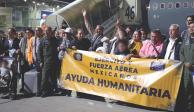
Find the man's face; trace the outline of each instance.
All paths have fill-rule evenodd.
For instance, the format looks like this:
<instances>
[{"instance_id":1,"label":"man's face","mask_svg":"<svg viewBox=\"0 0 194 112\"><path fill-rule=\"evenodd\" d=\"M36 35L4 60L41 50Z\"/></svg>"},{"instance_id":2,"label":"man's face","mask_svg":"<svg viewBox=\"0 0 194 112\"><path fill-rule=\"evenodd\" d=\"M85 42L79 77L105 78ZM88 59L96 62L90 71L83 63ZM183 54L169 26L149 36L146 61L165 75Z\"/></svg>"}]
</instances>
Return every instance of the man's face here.
<instances>
[{"instance_id":1,"label":"man's face","mask_svg":"<svg viewBox=\"0 0 194 112\"><path fill-rule=\"evenodd\" d=\"M137 41L141 40L141 34L136 31L135 31L133 35L134 40Z\"/></svg>"},{"instance_id":2,"label":"man's face","mask_svg":"<svg viewBox=\"0 0 194 112\"><path fill-rule=\"evenodd\" d=\"M22 33L20 32L19 31L18 36L19 38L23 37Z\"/></svg>"},{"instance_id":3,"label":"man's face","mask_svg":"<svg viewBox=\"0 0 194 112\"><path fill-rule=\"evenodd\" d=\"M28 30L26 30L26 35L29 39L30 38L32 37L32 33Z\"/></svg>"},{"instance_id":4,"label":"man's face","mask_svg":"<svg viewBox=\"0 0 194 112\"><path fill-rule=\"evenodd\" d=\"M58 37L56 38L60 37L60 34L57 30L55 33L55 37Z\"/></svg>"},{"instance_id":5,"label":"man's face","mask_svg":"<svg viewBox=\"0 0 194 112\"><path fill-rule=\"evenodd\" d=\"M103 33L103 28L98 25L97 25L96 29L96 33L99 35L102 35Z\"/></svg>"},{"instance_id":6,"label":"man's face","mask_svg":"<svg viewBox=\"0 0 194 112\"><path fill-rule=\"evenodd\" d=\"M177 37L179 34L179 29L176 28L172 26L169 28L169 32L170 38L177 38Z\"/></svg>"},{"instance_id":7,"label":"man's face","mask_svg":"<svg viewBox=\"0 0 194 112\"><path fill-rule=\"evenodd\" d=\"M39 37L40 37L42 33L40 29L38 28L36 28L35 31L36 36Z\"/></svg>"},{"instance_id":8,"label":"man's face","mask_svg":"<svg viewBox=\"0 0 194 112\"><path fill-rule=\"evenodd\" d=\"M117 29L117 33L118 37L116 38L120 39L124 39L125 38L125 34L124 33L121 29Z\"/></svg>"},{"instance_id":9,"label":"man's face","mask_svg":"<svg viewBox=\"0 0 194 112\"><path fill-rule=\"evenodd\" d=\"M145 31L141 31L141 35L142 37L146 37L147 35Z\"/></svg>"},{"instance_id":10,"label":"man's face","mask_svg":"<svg viewBox=\"0 0 194 112\"><path fill-rule=\"evenodd\" d=\"M151 40L154 44L158 42L160 40L160 36L156 33L151 32Z\"/></svg>"},{"instance_id":11,"label":"man's face","mask_svg":"<svg viewBox=\"0 0 194 112\"><path fill-rule=\"evenodd\" d=\"M193 21L191 17L188 17L186 21L187 26L189 26L189 24Z\"/></svg>"},{"instance_id":12,"label":"man's face","mask_svg":"<svg viewBox=\"0 0 194 112\"><path fill-rule=\"evenodd\" d=\"M132 33L132 31L128 26L125 30L125 32L128 34L126 35L131 35Z\"/></svg>"},{"instance_id":13,"label":"man's face","mask_svg":"<svg viewBox=\"0 0 194 112\"><path fill-rule=\"evenodd\" d=\"M127 50L127 46L122 43L119 43L118 46L118 50L121 52L123 52Z\"/></svg>"},{"instance_id":14,"label":"man's face","mask_svg":"<svg viewBox=\"0 0 194 112\"><path fill-rule=\"evenodd\" d=\"M64 36L64 30L60 30L59 35L61 38Z\"/></svg>"},{"instance_id":15,"label":"man's face","mask_svg":"<svg viewBox=\"0 0 194 112\"><path fill-rule=\"evenodd\" d=\"M10 38L14 38L14 32L10 29L8 29L8 37Z\"/></svg>"},{"instance_id":16,"label":"man's face","mask_svg":"<svg viewBox=\"0 0 194 112\"><path fill-rule=\"evenodd\" d=\"M47 29L46 27L46 34L47 38L51 38L52 34L52 29L48 27Z\"/></svg>"},{"instance_id":17,"label":"man's face","mask_svg":"<svg viewBox=\"0 0 194 112\"><path fill-rule=\"evenodd\" d=\"M79 30L77 34L77 37L79 40L83 38L84 36L84 32L81 30Z\"/></svg>"},{"instance_id":18,"label":"man's face","mask_svg":"<svg viewBox=\"0 0 194 112\"><path fill-rule=\"evenodd\" d=\"M194 36L194 23L193 23L189 25L189 31L192 36Z\"/></svg>"}]
</instances>

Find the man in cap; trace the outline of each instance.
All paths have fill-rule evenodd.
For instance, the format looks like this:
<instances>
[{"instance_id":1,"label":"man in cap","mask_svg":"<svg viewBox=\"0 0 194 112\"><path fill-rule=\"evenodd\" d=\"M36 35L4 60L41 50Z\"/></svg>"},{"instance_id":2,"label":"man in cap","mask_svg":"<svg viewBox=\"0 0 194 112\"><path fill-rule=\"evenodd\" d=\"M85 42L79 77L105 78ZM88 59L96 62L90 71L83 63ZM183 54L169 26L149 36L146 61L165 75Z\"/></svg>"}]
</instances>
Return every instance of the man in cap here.
<instances>
[{"instance_id":1,"label":"man in cap","mask_svg":"<svg viewBox=\"0 0 194 112\"><path fill-rule=\"evenodd\" d=\"M61 42L59 47L58 50L60 51L59 54L59 58L62 59L64 55L64 51L68 48L71 48L72 46L73 40L72 33L73 35L73 30L69 27L64 30L63 29L61 30L62 42Z\"/></svg>"}]
</instances>

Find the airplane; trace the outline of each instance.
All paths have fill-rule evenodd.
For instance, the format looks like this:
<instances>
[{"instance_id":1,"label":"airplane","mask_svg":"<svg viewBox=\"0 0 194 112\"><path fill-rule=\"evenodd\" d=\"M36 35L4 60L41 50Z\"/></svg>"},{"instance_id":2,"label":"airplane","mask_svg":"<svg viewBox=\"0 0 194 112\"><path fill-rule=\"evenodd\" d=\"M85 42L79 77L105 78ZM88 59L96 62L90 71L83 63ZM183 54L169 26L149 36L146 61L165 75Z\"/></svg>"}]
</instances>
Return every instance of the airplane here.
<instances>
[{"instance_id":1,"label":"airplane","mask_svg":"<svg viewBox=\"0 0 194 112\"><path fill-rule=\"evenodd\" d=\"M77 0L72 3L48 16L46 21L46 25L59 28L65 24L67 26L78 28L82 28L86 29L84 23L82 15L82 9L86 9L88 12L89 19L93 27L94 27L98 24L100 24L104 26L105 30L105 35L109 35L113 33L114 28L117 18L120 18L121 23L127 25L133 26L136 29L143 27L149 31L152 29L160 29L163 34L167 36L168 36L168 31L170 24L179 24L180 26L180 31L184 31L187 27L185 21L187 16L190 15L194 15L194 1L192 0Z\"/></svg>"},{"instance_id":2,"label":"airplane","mask_svg":"<svg viewBox=\"0 0 194 112\"><path fill-rule=\"evenodd\" d=\"M159 28L161 31L163 33L167 35L168 35L168 31L170 24L179 24L180 26L180 31L187 29L186 22L185 24L186 18L186 17L190 15L194 15L194 0L150 0L149 4L148 13L148 24L150 29L152 29Z\"/></svg>"}]
</instances>

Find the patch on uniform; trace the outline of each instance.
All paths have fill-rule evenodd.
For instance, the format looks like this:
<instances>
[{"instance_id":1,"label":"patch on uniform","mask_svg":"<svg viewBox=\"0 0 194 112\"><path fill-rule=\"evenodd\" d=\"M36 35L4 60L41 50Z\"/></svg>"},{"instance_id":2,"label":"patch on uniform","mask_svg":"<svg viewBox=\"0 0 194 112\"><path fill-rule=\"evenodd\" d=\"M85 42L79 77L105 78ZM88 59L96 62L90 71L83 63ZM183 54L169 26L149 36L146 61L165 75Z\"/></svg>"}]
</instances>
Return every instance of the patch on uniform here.
<instances>
[{"instance_id":1,"label":"patch on uniform","mask_svg":"<svg viewBox=\"0 0 194 112\"><path fill-rule=\"evenodd\" d=\"M150 70L156 71L160 71L165 69L165 64L161 62L156 61L158 62L154 61L152 62L151 63Z\"/></svg>"},{"instance_id":2,"label":"patch on uniform","mask_svg":"<svg viewBox=\"0 0 194 112\"><path fill-rule=\"evenodd\" d=\"M75 53L73 57L74 57L74 59L78 61L82 61L82 54L80 53Z\"/></svg>"}]
</instances>

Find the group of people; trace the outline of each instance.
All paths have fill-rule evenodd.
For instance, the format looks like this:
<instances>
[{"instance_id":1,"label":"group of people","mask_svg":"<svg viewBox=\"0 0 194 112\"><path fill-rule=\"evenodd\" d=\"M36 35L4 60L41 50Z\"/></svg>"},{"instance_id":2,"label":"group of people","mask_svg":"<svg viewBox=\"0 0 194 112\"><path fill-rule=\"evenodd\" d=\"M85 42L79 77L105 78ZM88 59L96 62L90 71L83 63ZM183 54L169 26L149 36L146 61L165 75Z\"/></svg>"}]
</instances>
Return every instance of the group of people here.
<instances>
[{"instance_id":1,"label":"group of people","mask_svg":"<svg viewBox=\"0 0 194 112\"><path fill-rule=\"evenodd\" d=\"M171 24L169 27L169 35L164 39L159 29L152 30L150 34L143 28L134 31L130 26L123 27L120 23L118 18L116 25L114 35L111 39L104 35L104 27L100 25L96 26L95 31L90 25L87 17L87 13L84 9L83 16L86 27L90 35L90 38L85 38L84 30L82 28L78 28L76 31L69 27L62 29L56 30L52 30L52 27L47 27L45 31L38 27L33 30L28 28L25 32L18 32L13 28L8 29L7 37L0 37L0 56L3 57L7 56L16 58L20 66L16 73L24 74L24 73L33 68L36 68L40 73L39 79L41 79L41 88L38 94L44 97L49 95L57 90L57 78L59 78L60 71L61 61L64 56L67 49L74 49L98 52L99 53L103 53L119 55L123 55L126 59L130 59L133 57L137 58L156 59L162 59L179 60L184 63L184 71L183 76L184 82L183 86L185 91L184 90L183 94L188 97L183 100L188 101L190 97L191 93L193 94L193 86L192 75L194 71L194 16L188 16L186 22L188 28L180 34L179 25L177 24ZM16 84L12 84L13 86L13 90L12 99L16 94L16 88L15 90L17 84L16 77L13 77L11 82ZM7 64L5 61L2 61L1 68L6 68ZM3 79L3 75L1 72L1 79Z\"/></svg>"}]
</instances>

